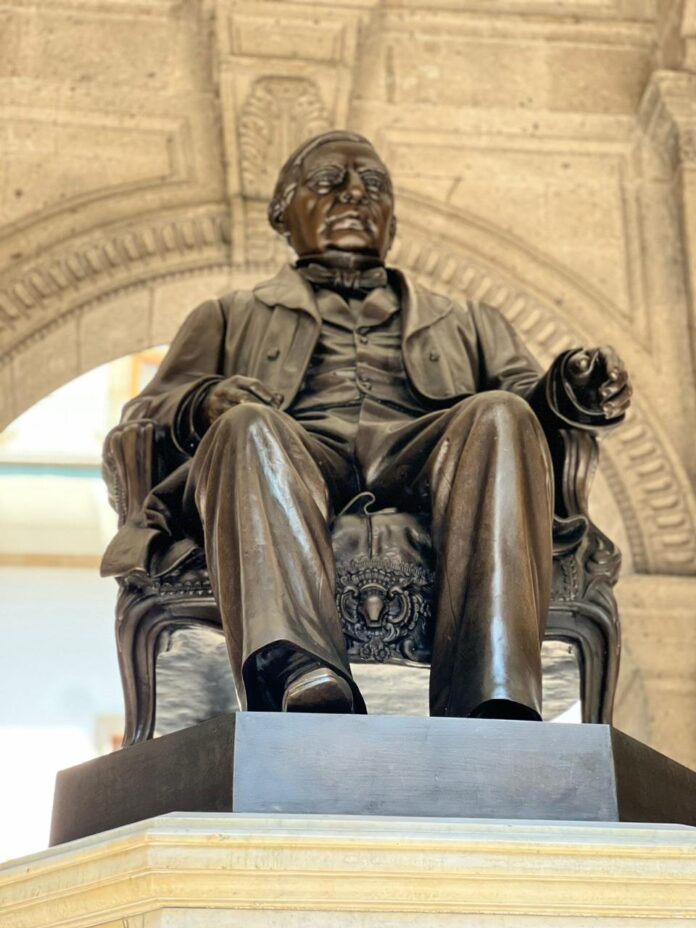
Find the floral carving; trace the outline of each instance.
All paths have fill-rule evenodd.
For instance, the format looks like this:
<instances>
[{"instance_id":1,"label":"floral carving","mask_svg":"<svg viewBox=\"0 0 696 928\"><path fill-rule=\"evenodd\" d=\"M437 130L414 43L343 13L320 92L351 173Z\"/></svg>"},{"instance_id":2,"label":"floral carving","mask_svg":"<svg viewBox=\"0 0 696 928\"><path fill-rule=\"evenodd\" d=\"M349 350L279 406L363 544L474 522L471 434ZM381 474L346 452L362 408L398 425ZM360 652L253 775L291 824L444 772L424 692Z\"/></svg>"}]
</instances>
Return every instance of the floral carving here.
<instances>
[{"instance_id":1,"label":"floral carving","mask_svg":"<svg viewBox=\"0 0 696 928\"><path fill-rule=\"evenodd\" d=\"M254 82L241 114L240 125L240 145L243 191L247 197L266 198L271 195L279 168L292 151L307 138L330 128L330 119L314 83L304 78L264 77Z\"/></svg>"}]
</instances>

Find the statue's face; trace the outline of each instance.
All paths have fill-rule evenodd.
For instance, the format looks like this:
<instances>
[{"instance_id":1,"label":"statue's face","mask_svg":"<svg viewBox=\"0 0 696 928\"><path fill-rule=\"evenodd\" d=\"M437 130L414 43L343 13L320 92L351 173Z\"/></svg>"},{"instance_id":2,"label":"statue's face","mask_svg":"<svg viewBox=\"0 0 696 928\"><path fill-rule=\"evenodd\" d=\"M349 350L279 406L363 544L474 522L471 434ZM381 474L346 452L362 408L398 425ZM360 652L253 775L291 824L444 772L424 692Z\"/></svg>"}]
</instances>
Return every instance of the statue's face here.
<instances>
[{"instance_id":1,"label":"statue's face","mask_svg":"<svg viewBox=\"0 0 696 928\"><path fill-rule=\"evenodd\" d=\"M394 205L389 173L369 144L345 140L326 144L312 151L302 163L300 179L292 200L285 212L284 225L293 248L299 256L324 252L329 249L375 254L384 259L394 237Z\"/></svg>"}]
</instances>

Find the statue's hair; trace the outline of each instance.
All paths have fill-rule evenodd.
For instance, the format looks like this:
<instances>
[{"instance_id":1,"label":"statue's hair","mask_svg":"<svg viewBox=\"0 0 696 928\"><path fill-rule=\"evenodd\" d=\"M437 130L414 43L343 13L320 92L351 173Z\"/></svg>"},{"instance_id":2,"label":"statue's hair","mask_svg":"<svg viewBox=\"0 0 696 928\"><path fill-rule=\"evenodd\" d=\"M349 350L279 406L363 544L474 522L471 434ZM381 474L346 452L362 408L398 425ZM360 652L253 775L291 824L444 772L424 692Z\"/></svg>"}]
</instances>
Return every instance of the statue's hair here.
<instances>
[{"instance_id":1,"label":"statue's hair","mask_svg":"<svg viewBox=\"0 0 696 928\"><path fill-rule=\"evenodd\" d=\"M332 130L310 138L300 145L288 158L280 170L273 194L268 207L267 213L270 224L277 232L283 221L285 212L293 196L298 183L302 165L306 157L321 146L335 142L346 141L362 143L367 145L374 150L372 143L365 137L355 132L344 130Z\"/></svg>"}]
</instances>

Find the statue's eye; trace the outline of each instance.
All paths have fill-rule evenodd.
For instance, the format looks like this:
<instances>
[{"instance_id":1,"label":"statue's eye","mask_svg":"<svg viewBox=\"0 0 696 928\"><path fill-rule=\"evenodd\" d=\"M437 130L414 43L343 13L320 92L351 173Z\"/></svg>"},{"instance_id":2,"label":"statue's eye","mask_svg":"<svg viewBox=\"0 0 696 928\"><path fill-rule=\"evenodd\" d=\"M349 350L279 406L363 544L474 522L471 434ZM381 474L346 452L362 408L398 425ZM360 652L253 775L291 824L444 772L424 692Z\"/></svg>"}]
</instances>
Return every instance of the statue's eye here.
<instances>
[{"instance_id":1,"label":"statue's eye","mask_svg":"<svg viewBox=\"0 0 696 928\"><path fill-rule=\"evenodd\" d=\"M340 184L343 177L343 172L335 169L326 169L318 172L311 176L307 182L309 187L317 192L322 193L328 192L332 189Z\"/></svg>"},{"instance_id":2,"label":"statue's eye","mask_svg":"<svg viewBox=\"0 0 696 928\"><path fill-rule=\"evenodd\" d=\"M386 176L379 172L373 171L367 171L360 174L366 189L371 193L375 193L376 194L384 192L387 188Z\"/></svg>"}]
</instances>

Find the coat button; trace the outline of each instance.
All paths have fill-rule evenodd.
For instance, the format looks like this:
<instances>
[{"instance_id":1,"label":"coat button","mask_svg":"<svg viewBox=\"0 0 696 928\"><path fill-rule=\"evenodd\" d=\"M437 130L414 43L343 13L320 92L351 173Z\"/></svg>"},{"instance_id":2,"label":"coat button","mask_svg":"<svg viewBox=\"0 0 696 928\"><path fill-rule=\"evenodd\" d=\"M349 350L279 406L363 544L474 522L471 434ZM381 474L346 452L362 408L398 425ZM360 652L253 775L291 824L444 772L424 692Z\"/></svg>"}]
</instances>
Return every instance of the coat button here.
<instances>
[{"instance_id":1,"label":"coat button","mask_svg":"<svg viewBox=\"0 0 696 928\"><path fill-rule=\"evenodd\" d=\"M280 349L277 347L273 347L268 351L266 356L268 360L275 360L279 357L280 353Z\"/></svg>"},{"instance_id":2,"label":"coat button","mask_svg":"<svg viewBox=\"0 0 696 928\"><path fill-rule=\"evenodd\" d=\"M435 362L439 360L440 356L439 352L435 351L431 351L429 355L429 359L430 361Z\"/></svg>"}]
</instances>

